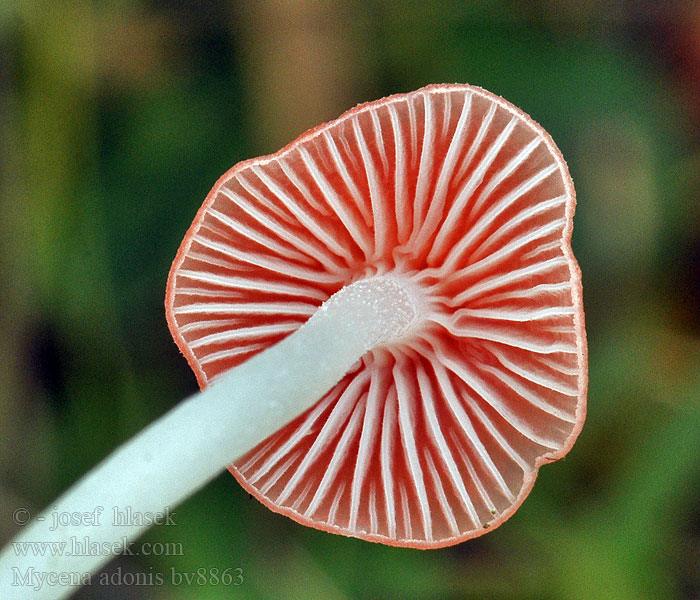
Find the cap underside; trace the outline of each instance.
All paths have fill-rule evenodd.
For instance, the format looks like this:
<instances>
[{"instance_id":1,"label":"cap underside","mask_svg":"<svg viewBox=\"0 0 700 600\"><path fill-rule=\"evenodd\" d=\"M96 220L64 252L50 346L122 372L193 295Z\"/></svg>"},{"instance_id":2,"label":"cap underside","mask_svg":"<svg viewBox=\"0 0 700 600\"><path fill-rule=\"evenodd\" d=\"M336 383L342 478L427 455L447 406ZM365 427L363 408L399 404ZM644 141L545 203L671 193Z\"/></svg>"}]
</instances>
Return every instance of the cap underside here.
<instances>
[{"instance_id":1,"label":"cap underside","mask_svg":"<svg viewBox=\"0 0 700 600\"><path fill-rule=\"evenodd\" d=\"M565 162L545 131L515 107L488 92L466 85L434 86L361 106L307 133L277 154L241 163L224 175L209 195L185 239L171 271L167 300L168 320L176 340L203 385L299 328L336 290L372 274L397 273L419 287L430 303L422 325L399 344L374 349L314 406L230 467L244 487L269 507L310 526L385 543L422 548L444 546L479 535L503 522L527 496L541 464L563 456L572 445L585 419L586 352L579 270L569 248L575 196Z\"/></svg>"}]
</instances>

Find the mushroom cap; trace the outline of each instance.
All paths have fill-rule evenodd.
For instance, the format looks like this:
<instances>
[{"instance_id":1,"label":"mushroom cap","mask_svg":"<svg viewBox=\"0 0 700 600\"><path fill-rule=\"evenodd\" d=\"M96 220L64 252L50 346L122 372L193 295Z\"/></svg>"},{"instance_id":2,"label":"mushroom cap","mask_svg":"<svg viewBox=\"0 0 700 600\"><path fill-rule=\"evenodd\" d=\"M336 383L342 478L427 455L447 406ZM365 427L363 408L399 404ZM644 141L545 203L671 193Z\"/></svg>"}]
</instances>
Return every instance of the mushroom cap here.
<instances>
[{"instance_id":1,"label":"mushroom cap","mask_svg":"<svg viewBox=\"0 0 700 600\"><path fill-rule=\"evenodd\" d=\"M570 247L575 194L566 164L549 135L526 114L494 94L471 85L435 85L358 106L334 121L312 129L275 154L242 162L227 172L207 196L177 254L167 283L166 310L170 330L203 387L222 373L297 330L334 292L355 281L376 274L399 273L420 288L426 300L422 323L397 343L372 349L314 406L228 467L245 489L273 510L312 527L392 545L423 548L447 546L485 533L504 522L527 497L541 465L564 456L572 446L585 420L587 362L580 273Z\"/></svg>"}]
</instances>

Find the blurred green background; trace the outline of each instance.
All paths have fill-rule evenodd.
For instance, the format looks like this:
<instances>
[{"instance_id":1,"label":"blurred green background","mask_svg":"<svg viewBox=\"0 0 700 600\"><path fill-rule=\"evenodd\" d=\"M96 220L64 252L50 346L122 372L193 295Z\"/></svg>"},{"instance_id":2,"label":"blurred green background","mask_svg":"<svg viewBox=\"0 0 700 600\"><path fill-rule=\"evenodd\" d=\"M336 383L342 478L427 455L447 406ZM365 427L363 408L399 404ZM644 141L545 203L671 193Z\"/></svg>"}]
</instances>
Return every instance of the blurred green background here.
<instances>
[{"instance_id":1,"label":"blurred green background","mask_svg":"<svg viewBox=\"0 0 700 600\"><path fill-rule=\"evenodd\" d=\"M263 508L226 473L176 510L176 526L153 529L144 540L183 543L183 556L117 557L107 568L116 583L134 573L166 575L164 586L89 586L76 598L321 599L699 599L700 583L700 3L600 0L324 2L318 0L202 1L197 3L123 0L104 2L1 0L0 21L0 542L15 533L11 512L20 505L38 511L111 450L196 388L194 377L169 337L163 313L164 286L171 260L201 201L220 174L242 159L276 150L300 133L358 103L435 82L467 82L487 88L522 108L551 133L567 160L579 194L573 244L582 269L590 355L589 417L568 458L543 468L529 499L506 524L485 536L448 549L423 551L390 548L310 530ZM242 586L167 585L170 570L242 568Z\"/></svg>"}]
</instances>

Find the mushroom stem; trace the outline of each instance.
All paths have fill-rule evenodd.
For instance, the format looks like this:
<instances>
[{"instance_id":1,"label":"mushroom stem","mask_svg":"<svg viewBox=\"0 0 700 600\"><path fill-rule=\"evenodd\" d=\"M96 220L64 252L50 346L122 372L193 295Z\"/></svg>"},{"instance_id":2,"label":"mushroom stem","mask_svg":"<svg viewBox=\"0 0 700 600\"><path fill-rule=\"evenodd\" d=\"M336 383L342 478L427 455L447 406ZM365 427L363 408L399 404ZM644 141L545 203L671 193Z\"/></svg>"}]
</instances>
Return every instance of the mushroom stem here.
<instances>
[{"instance_id":1,"label":"mushroom stem","mask_svg":"<svg viewBox=\"0 0 700 600\"><path fill-rule=\"evenodd\" d=\"M66 597L72 589L111 558L127 540L132 540L146 528L147 513L162 515L214 478L225 467L313 405L346 374L353 364L369 350L409 333L419 316L420 301L411 281L386 274L361 280L339 290L297 331L274 346L228 372L198 394L192 396L124 444L46 509L0 554L0 590L4 599L34 598L53 599ZM93 555L70 556L72 545L88 539L90 547L107 550ZM133 516L126 525L115 522L116 511ZM37 542L45 549L43 553L25 542ZM66 515L74 516L70 525L61 524Z\"/></svg>"}]
</instances>

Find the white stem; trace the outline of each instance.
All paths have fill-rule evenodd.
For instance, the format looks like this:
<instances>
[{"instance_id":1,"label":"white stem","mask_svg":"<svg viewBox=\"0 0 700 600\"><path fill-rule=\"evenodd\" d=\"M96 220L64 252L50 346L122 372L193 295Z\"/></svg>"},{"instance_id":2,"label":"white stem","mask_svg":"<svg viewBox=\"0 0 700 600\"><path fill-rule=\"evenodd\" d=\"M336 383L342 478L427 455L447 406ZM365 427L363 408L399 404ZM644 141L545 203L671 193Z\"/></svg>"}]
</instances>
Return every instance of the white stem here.
<instances>
[{"instance_id":1,"label":"white stem","mask_svg":"<svg viewBox=\"0 0 700 600\"><path fill-rule=\"evenodd\" d=\"M345 375L352 365L370 349L404 335L414 324L418 315L417 299L410 281L384 275L359 281L338 291L294 334L222 376L203 391L186 400L115 451L36 518L0 553L0 596L4 599L56 599L66 597L79 582L74 574L91 574L111 558L115 551L86 556L69 556L69 551L87 538L93 549L132 540L148 527L137 522L147 513L164 513L199 489L232 462L314 404ZM123 515L130 509L132 517L130 525L115 524L115 509ZM38 546L28 547L25 542L47 543L43 556L35 556ZM70 513L77 524L53 527Z\"/></svg>"}]
</instances>

